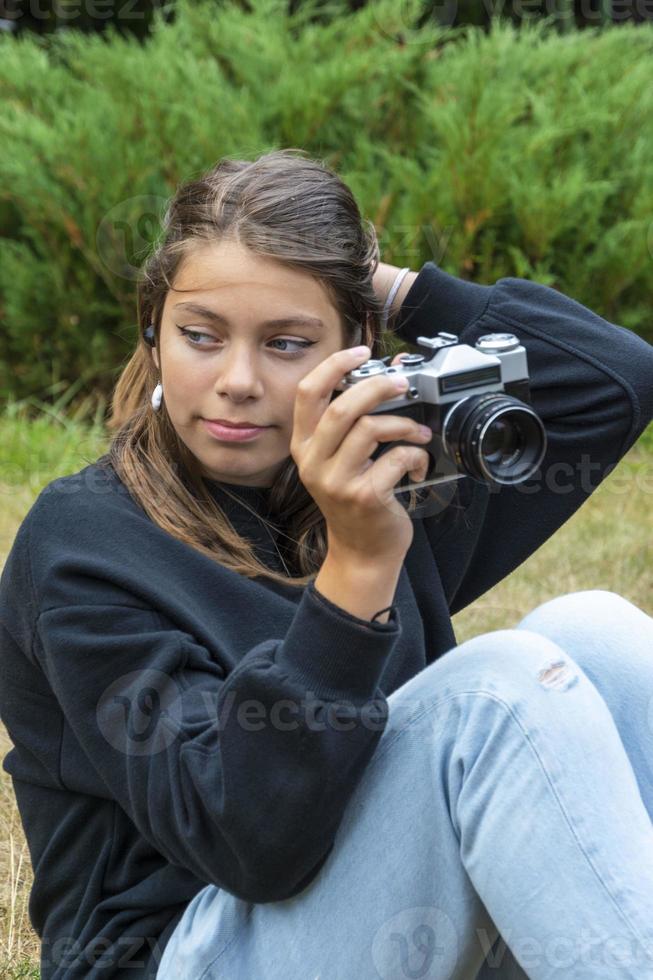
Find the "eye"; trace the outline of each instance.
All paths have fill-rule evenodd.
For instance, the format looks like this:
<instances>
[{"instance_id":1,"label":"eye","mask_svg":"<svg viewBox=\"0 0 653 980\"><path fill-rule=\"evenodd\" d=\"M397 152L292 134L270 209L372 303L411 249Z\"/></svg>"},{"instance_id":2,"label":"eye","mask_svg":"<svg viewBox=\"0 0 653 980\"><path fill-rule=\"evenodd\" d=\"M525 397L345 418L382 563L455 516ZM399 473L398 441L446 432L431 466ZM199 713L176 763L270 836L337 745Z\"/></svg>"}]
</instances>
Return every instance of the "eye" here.
<instances>
[{"instance_id":1,"label":"eye","mask_svg":"<svg viewBox=\"0 0 653 980\"><path fill-rule=\"evenodd\" d=\"M277 344L294 345L300 349L295 351L279 350L277 352L284 355L288 359L302 356L301 351L312 346L316 342L310 341L302 341L289 338L275 338L268 343ZM177 328L186 339L190 346L198 347L207 346L207 344L194 338L202 338L210 343L218 340L212 335L182 327L177 324Z\"/></svg>"},{"instance_id":2,"label":"eye","mask_svg":"<svg viewBox=\"0 0 653 980\"><path fill-rule=\"evenodd\" d=\"M204 338L210 342L216 339L211 335L191 330L178 326L178 329L183 336L187 339L191 346L205 346L191 338Z\"/></svg>"},{"instance_id":3,"label":"eye","mask_svg":"<svg viewBox=\"0 0 653 980\"><path fill-rule=\"evenodd\" d=\"M278 351L281 353L287 353L289 357L297 356L301 356L301 350L309 347L313 345L314 342L310 341L300 341L289 338L275 338L269 342L272 344L278 343L285 344L293 344L301 349L296 352L284 351Z\"/></svg>"}]
</instances>

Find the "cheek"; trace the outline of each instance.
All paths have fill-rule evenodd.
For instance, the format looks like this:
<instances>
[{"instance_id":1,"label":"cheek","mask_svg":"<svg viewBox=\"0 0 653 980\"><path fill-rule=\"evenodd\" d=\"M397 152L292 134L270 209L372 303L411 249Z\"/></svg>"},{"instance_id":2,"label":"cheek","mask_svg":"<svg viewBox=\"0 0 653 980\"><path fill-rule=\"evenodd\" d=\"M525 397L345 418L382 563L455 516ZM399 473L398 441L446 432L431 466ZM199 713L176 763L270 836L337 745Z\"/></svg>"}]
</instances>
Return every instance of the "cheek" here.
<instances>
[{"instance_id":1,"label":"cheek","mask_svg":"<svg viewBox=\"0 0 653 980\"><path fill-rule=\"evenodd\" d=\"M300 379L288 379L288 383L282 386L276 387L273 396L276 409L274 414L279 424L283 426L290 433L293 423L296 389Z\"/></svg>"},{"instance_id":2,"label":"cheek","mask_svg":"<svg viewBox=\"0 0 653 980\"><path fill-rule=\"evenodd\" d=\"M283 406L283 417L285 417L288 432L292 432L297 387L302 379L318 366L325 356L322 352L319 356L312 357L310 366L304 365L285 378L285 384L276 386L274 395L275 401L278 406ZM277 418L281 419L282 415L279 413Z\"/></svg>"},{"instance_id":3,"label":"cheek","mask_svg":"<svg viewBox=\"0 0 653 980\"><path fill-rule=\"evenodd\" d=\"M167 368L164 387L169 393L170 397L180 401L191 398L215 383L215 373L211 368L207 360L203 362L199 359L188 356L186 352L181 352L175 352L174 356L167 360Z\"/></svg>"}]
</instances>

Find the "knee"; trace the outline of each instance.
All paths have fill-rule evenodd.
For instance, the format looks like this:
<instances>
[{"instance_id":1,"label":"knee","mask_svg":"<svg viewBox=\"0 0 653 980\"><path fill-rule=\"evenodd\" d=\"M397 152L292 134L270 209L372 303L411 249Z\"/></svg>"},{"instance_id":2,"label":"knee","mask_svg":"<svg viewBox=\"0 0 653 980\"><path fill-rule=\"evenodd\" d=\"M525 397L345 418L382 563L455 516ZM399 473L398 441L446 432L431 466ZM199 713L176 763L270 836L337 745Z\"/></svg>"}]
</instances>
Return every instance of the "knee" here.
<instances>
[{"instance_id":1,"label":"knee","mask_svg":"<svg viewBox=\"0 0 653 980\"><path fill-rule=\"evenodd\" d=\"M478 635L446 653L405 685L403 691L423 703L424 699L437 700L456 693L479 691L489 692L506 702L522 701L535 687L546 686L564 689L576 683L578 676L575 663L549 637L524 629L505 629Z\"/></svg>"},{"instance_id":2,"label":"knee","mask_svg":"<svg viewBox=\"0 0 653 980\"><path fill-rule=\"evenodd\" d=\"M580 591L562 595L542 603L523 618L516 628L539 632L544 635L557 637L564 633L575 634L579 632L596 631L604 632L607 627L628 627L646 616L641 610L619 594L610 591L597 589Z\"/></svg>"},{"instance_id":3,"label":"knee","mask_svg":"<svg viewBox=\"0 0 653 980\"><path fill-rule=\"evenodd\" d=\"M553 640L537 632L526 629L495 631L477 636L457 648L458 664L450 662L449 667L468 682L473 679L488 688L509 698L511 691L520 696L527 690L532 690L534 681L548 686L569 687L576 679L575 665Z\"/></svg>"},{"instance_id":4,"label":"knee","mask_svg":"<svg viewBox=\"0 0 653 980\"><path fill-rule=\"evenodd\" d=\"M525 630L538 633L550 639L566 652L584 668L593 669L594 664L601 667L602 671L608 670L611 651L621 663L620 651L628 646L627 636L650 626L650 619L641 610L619 594L605 590L586 590L559 596L538 606L517 625L517 630Z\"/></svg>"}]
</instances>

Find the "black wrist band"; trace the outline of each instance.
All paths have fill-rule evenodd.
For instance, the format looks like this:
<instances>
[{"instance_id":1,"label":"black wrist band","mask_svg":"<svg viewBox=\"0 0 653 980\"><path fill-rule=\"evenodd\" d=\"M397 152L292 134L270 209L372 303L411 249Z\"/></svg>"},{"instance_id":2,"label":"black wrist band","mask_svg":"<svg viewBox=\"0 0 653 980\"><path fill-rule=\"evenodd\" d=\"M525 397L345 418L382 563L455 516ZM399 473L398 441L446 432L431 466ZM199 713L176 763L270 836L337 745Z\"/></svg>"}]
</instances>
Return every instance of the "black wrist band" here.
<instances>
[{"instance_id":1,"label":"black wrist band","mask_svg":"<svg viewBox=\"0 0 653 980\"><path fill-rule=\"evenodd\" d=\"M373 623L377 618L377 617L381 615L385 612L390 611L390 615L389 620L392 619L394 612L394 605L389 606L384 608L375 613L371 620Z\"/></svg>"}]
</instances>

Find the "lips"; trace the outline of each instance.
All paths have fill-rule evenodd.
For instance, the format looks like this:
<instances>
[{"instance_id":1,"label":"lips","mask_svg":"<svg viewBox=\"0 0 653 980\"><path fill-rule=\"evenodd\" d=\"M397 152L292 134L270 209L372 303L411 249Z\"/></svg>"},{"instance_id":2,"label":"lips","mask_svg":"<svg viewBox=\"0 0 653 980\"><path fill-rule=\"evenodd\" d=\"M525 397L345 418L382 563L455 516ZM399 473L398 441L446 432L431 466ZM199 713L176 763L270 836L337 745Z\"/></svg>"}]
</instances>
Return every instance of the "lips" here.
<instances>
[{"instance_id":1,"label":"lips","mask_svg":"<svg viewBox=\"0 0 653 980\"><path fill-rule=\"evenodd\" d=\"M256 438L266 431L268 427L256 427L228 424L202 419L203 424L207 431L214 437L224 442L245 442Z\"/></svg>"},{"instance_id":2,"label":"lips","mask_svg":"<svg viewBox=\"0 0 653 980\"><path fill-rule=\"evenodd\" d=\"M255 429L268 427L252 422L233 422L223 419L207 419L206 421L217 424L234 428Z\"/></svg>"}]
</instances>

